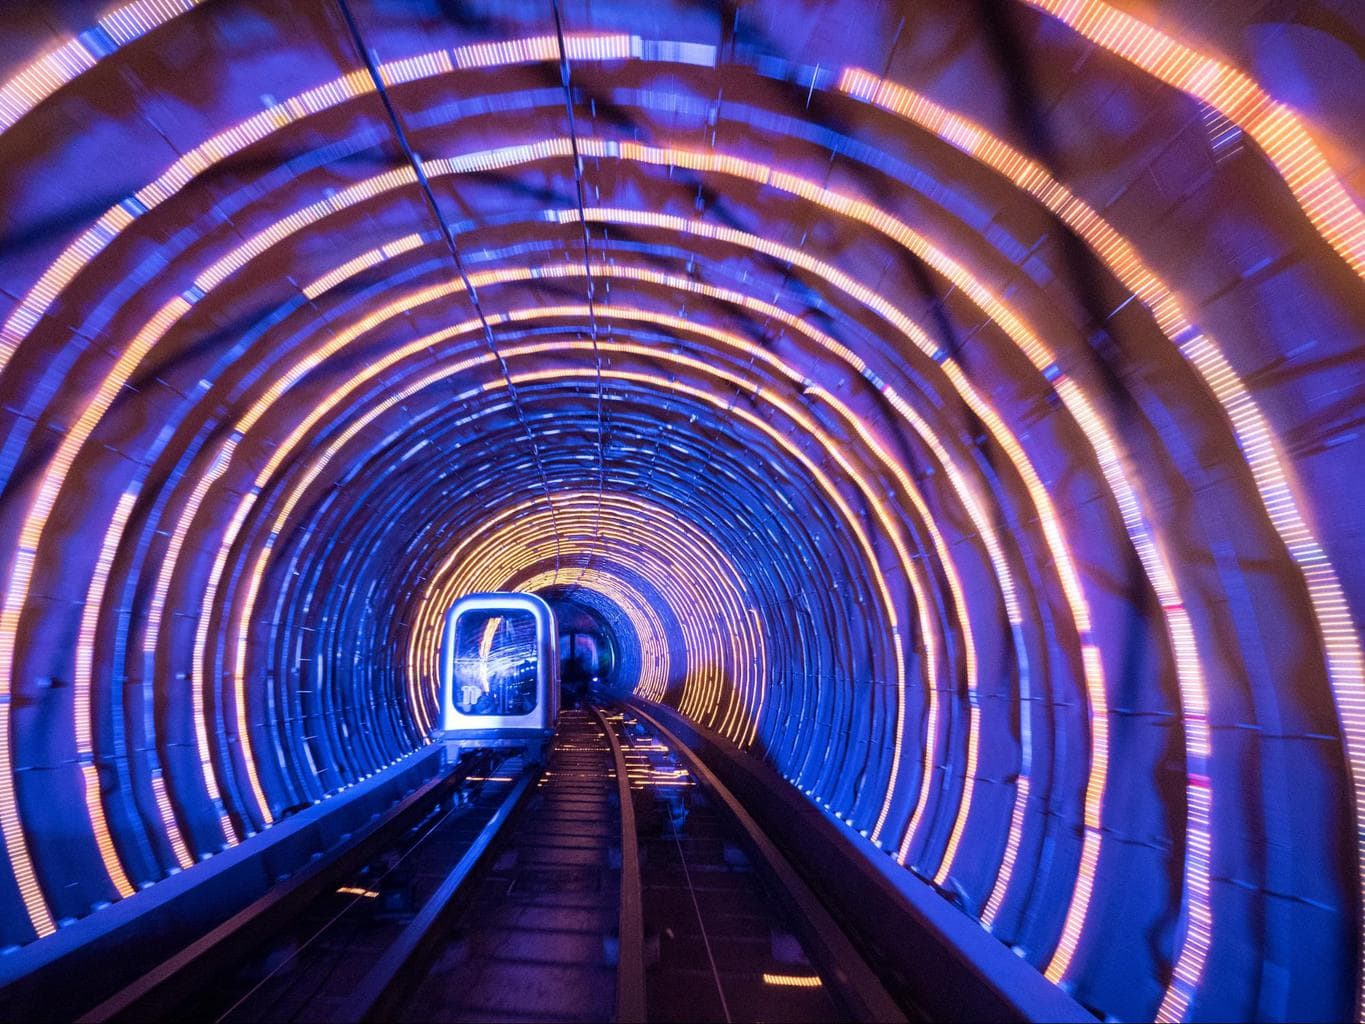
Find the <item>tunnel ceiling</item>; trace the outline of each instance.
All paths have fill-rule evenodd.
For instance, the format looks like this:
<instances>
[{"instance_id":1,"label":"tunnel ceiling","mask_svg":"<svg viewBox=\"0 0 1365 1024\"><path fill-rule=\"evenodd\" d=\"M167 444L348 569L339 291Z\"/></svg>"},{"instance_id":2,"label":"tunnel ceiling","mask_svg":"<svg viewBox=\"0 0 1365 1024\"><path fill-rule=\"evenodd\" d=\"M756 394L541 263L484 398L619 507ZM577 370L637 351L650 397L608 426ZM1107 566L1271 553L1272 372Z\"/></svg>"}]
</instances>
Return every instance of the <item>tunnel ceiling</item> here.
<instances>
[{"instance_id":1,"label":"tunnel ceiling","mask_svg":"<svg viewBox=\"0 0 1365 1024\"><path fill-rule=\"evenodd\" d=\"M755 753L1096 1012L1117 1019L1355 1017L1365 857L1365 697L1359 632L1365 597L1361 422L1365 13L1349 0L1267 3L1064 0L890 3L512 3L139 0L7 6L0 41L0 588L0 946L24 946L240 842L425 744L434 715L437 620L458 594L481 588L574 593L612 625L641 696L666 702Z\"/></svg>"}]
</instances>

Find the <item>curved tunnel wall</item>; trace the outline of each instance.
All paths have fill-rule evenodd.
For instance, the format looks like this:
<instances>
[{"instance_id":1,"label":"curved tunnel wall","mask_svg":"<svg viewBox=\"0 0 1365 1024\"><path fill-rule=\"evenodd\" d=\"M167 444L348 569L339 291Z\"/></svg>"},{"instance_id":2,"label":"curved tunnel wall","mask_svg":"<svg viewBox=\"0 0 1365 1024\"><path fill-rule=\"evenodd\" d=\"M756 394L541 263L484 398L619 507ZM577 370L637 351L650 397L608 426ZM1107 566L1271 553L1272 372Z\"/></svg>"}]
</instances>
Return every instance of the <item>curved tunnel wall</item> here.
<instances>
[{"instance_id":1,"label":"curved tunnel wall","mask_svg":"<svg viewBox=\"0 0 1365 1024\"><path fill-rule=\"evenodd\" d=\"M318 5L145 2L48 6L12 16L0 104L4 201L0 551L0 944L26 945L350 785L424 742L432 718L437 619L453 596L473 588L558 588L618 616L638 643L639 689L774 762L781 772L1099 1013L1122 1019L1347 1017L1358 1014L1365 722L1359 627L1365 553L1357 510L1365 220L1360 212L1361 22L1349 4L1303 3L1272 25L1242 6L1045 0L999 4L605 5L373 3Z\"/></svg>"}]
</instances>

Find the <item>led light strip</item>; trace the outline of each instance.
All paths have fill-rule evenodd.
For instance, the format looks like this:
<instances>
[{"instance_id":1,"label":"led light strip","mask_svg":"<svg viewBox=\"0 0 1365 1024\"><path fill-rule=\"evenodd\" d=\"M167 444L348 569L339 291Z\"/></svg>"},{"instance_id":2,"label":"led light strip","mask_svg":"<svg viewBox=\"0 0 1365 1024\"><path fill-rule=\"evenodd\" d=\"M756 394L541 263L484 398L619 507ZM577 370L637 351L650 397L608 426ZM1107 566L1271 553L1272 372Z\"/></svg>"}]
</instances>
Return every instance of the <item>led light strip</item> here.
<instances>
[{"instance_id":1,"label":"led light strip","mask_svg":"<svg viewBox=\"0 0 1365 1024\"><path fill-rule=\"evenodd\" d=\"M1002 593L1017 652L1022 650L1021 614L1011 574L993 524L937 436L891 386L877 382L885 396L935 454L985 543ZM698 294L746 308L797 331L865 377L874 379L864 362L849 349L779 307L730 290L706 285L691 279L657 271L612 264L598 269L598 275L651 283ZM973 699L970 703L969 761L964 783L966 790L936 881L941 884L948 874L963 832L970 807L979 745L979 709ZM576 276L582 271L572 266L551 265L532 269L504 268L496 272L497 284L522 279L556 278ZM968 627L963 640L968 660L969 693L975 694L977 685L973 644ZM371 267L383 259L386 246L369 252L355 270ZM915 491L893 460L886 457L882 460L895 471L908 492ZM334 271L320 279L334 285L345 279ZM922 520L933 529L933 517L921 507ZM1019 830L1011 828L1012 847L1017 851ZM311 285L304 289L313 296L323 290ZM474 275L476 288L488 282L479 275ZM750 352L766 360L767 353L755 348ZM1021 690L1027 694L1027 679L1021 679ZM960 607L965 607L960 593L954 595ZM963 615L961 620L966 628L969 616ZM1015 816L1021 829L1023 820ZM941 540L935 543L942 552Z\"/></svg>"},{"instance_id":2,"label":"led light strip","mask_svg":"<svg viewBox=\"0 0 1365 1024\"><path fill-rule=\"evenodd\" d=\"M1360 275L1365 273L1365 219L1294 110L1274 100L1243 71L1206 55L1101 0L1022 0L1145 72L1211 106L1256 140L1321 237ZM459 46L387 61L378 66L385 85L394 85L471 69L483 69L530 63L554 63L564 57L576 62L641 60L715 67L718 55L715 46L682 41L652 40L621 33L568 33L561 51L554 35ZM137 0L101 19L97 26L34 61L0 87L0 134L7 130L42 101L124 45L197 6L203 0ZM284 101L237 126L246 139L265 126L280 127L368 90L366 77L354 72ZM212 160L233 154L237 138L225 132L205 154ZM202 160L187 154L188 167L197 167ZM0 342L0 366L9 358Z\"/></svg>"},{"instance_id":3,"label":"led light strip","mask_svg":"<svg viewBox=\"0 0 1365 1024\"><path fill-rule=\"evenodd\" d=\"M639 593L617 577L590 567L583 567L576 587L598 593L622 612L635 632L641 649L641 675L633 692L645 699L660 701L666 691L669 667L669 657L662 624L653 608ZM554 570L519 582L518 589L528 592L537 592L553 584Z\"/></svg>"},{"instance_id":4,"label":"led light strip","mask_svg":"<svg viewBox=\"0 0 1365 1024\"><path fill-rule=\"evenodd\" d=\"M193 672L202 674L196 690L200 691L217 678L208 661L208 638L211 616L230 550L258 495L258 491L253 490L242 496L224 534L204 589L196 627L192 658ZM234 693L236 737L257 808L267 826L274 822L273 812L261 786L246 720L245 693ZM207 741L205 715L201 713L196 724L197 734L201 724ZM249 819L243 822L248 835L254 832ZM230 749L223 752L230 764ZM233 842L230 833L227 841ZM197 691L196 699L202 699Z\"/></svg>"},{"instance_id":5,"label":"led light strip","mask_svg":"<svg viewBox=\"0 0 1365 1024\"><path fill-rule=\"evenodd\" d=\"M432 64L434 65L430 67L438 67L437 64Z\"/></svg>"},{"instance_id":6,"label":"led light strip","mask_svg":"<svg viewBox=\"0 0 1365 1024\"><path fill-rule=\"evenodd\" d=\"M353 425L329 447L328 452L314 463L297 484L277 515L272 534L267 540L252 575L256 579L264 569L266 556L291 509L306 488L336 451L372 421L374 417L406 398L416 388L405 388L400 394L392 396ZM302 435L302 431L296 431L291 440L280 448L281 459L288 455ZM477 324L472 321L458 327L455 332L440 332L444 334L473 329ZM431 337L416 345L407 347L404 355L431 342ZM267 474L263 474L258 480L258 486L265 486ZM239 663L238 687L242 687L243 681ZM415 693L411 696L415 705L420 706L420 701ZM386 365L393 360L385 360Z\"/></svg>"},{"instance_id":7,"label":"led light strip","mask_svg":"<svg viewBox=\"0 0 1365 1024\"><path fill-rule=\"evenodd\" d=\"M839 444L825 434L818 424L804 412L755 385L696 360L615 343L601 343L603 351L640 352L657 361L674 362L727 381L744 390L752 390L757 398L779 409L819 443L859 489L868 508L872 509L891 543L914 594L926 651L926 684L932 716L938 683L938 638L928 611L934 606L918 566L906 548L884 497L846 458ZM889 588L869 545L863 548L887 612L897 669L899 707L897 736L893 758L893 778L903 749L903 722L907 679L900 628ZM656 312L603 307L604 312L616 319L641 319L656 323L669 323L675 330L686 330L720 340L755 357L761 350L742 339L678 318L666 317ZM582 316L575 306L546 308L509 314L509 321L556 315ZM750 421L750 415L733 408L730 415ZM841 403L832 402L837 411L846 412ZM932 733L926 741L926 749L934 745ZM800 380L800 375L791 370L789 379ZM950 560L944 570L952 573ZM777 441L786 448L787 442Z\"/></svg>"},{"instance_id":8,"label":"led light strip","mask_svg":"<svg viewBox=\"0 0 1365 1024\"><path fill-rule=\"evenodd\" d=\"M203 652L202 638L198 638L201 642L196 643L196 655L201 656ZM218 277L210 282L207 278L205 283L216 283L222 280L222 277ZM276 394L283 390L283 387L279 387L274 390ZM260 410L264 406L258 402L257 410ZM253 784L253 790L259 792L258 786ZM197 663L202 664L201 658L197 657L196 659ZM201 623L200 631L203 632L205 626ZM452 166L460 166L457 164L453 164L452 162ZM210 590L212 591L215 588L211 586ZM272 236L277 238L279 236Z\"/></svg>"},{"instance_id":9,"label":"led light strip","mask_svg":"<svg viewBox=\"0 0 1365 1024\"><path fill-rule=\"evenodd\" d=\"M1348 617L1335 614L1346 606L1340 586L1295 501L1277 445L1254 399L1212 338L1192 324L1170 287L1147 266L1129 240L1036 162L972 122L950 112L920 94L857 69L845 69L838 87L852 96L896 114L933 133L994 170L1039 201L1084 240L1107 267L1151 312L1159 329L1194 367L1228 416L1271 523L1304 575L1328 653L1329 668L1339 708L1365 702L1358 637ZM1207 779L1208 743L1205 694L1182 691L1182 702L1194 733L1186 742L1191 751L1187 803L1193 831L1187 849L1188 894L1196 901L1186 908L1187 924L1175 962L1172 980L1156 1017L1162 1021L1182 1019L1201 974L1210 940L1210 906L1200 904L1208 892L1210 863L1207 854L1211 793ZM1365 751L1365 734L1352 735L1353 724L1342 714L1350 751ZM1355 753L1350 756L1357 795L1365 790L1365 782ZM1365 894L1365 852L1360 853L1359 872ZM1194 643L1187 633L1181 644ZM1365 818L1358 820L1365 835Z\"/></svg>"},{"instance_id":10,"label":"led light strip","mask_svg":"<svg viewBox=\"0 0 1365 1024\"><path fill-rule=\"evenodd\" d=\"M668 514L654 504L612 493L604 497L603 538L609 543L602 556L608 561L619 561L618 555L628 556L630 568L663 594L691 643L684 645L689 654L698 653L708 677L698 681L690 664L685 686L703 685L708 691L707 703L717 703L713 688L719 682L711 661L717 650L708 646L716 622L731 620L737 608L743 608L742 579L731 564L689 523ZM459 593L507 586L547 557L543 542L547 525L543 511L524 505L512 523L491 533L454 568L447 559L448 578L424 591L424 612L437 617ZM585 560L592 552L587 540L594 531L595 493L588 505L581 494L556 495L556 510L565 512L562 527L570 563ZM761 682L765 675L760 636L755 657L746 658L743 638L732 635L731 671L723 674L745 689L740 673L746 666L755 666L754 679ZM572 564L531 577L543 586L562 584L570 569L580 568ZM656 509L673 530L663 532L649 516ZM710 585L723 581L731 585L718 589ZM435 646L420 657L428 661ZM695 609L707 609L704 615L695 615Z\"/></svg>"},{"instance_id":11,"label":"led light strip","mask_svg":"<svg viewBox=\"0 0 1365 1024\"><path fill-rule=\"evenodd\" d=\"M1214 108L1256 140L1320 236L1361 276L1365 276L1365 217L1332 169L1301 120L1288 105L1274 101L1251 75L1202 53L1102 0L1021 0L1029 6L1049 14L1095 44L1175 88Z\"/></svg>"},{"instance_id":12,"label":"led light strip","mask_svg":"<svg viewBox=\"0 0 1365 1024\"><path fill-rule=\"evenodd\" d=\"M292 451L302 436L341 400L340 396L380 373L409 354L429 348L435 342L469 329L473 324L466 323L415 341L373 363L335 391L297 427L288 440L275 449L271 462L257 477L256 489L263 487L268 476ZM702 333L740 349L752 357L767 358L760 350L732 335L728 336L677 318L667 318L676 329ZM550 309L540 308L499 315L497 322L514 322L533 317L556 315L581 316L586 307L572 306ZM635 311L604 307L603 312L624 319L638 319L654 322L660 321L659 315L648 311ZM926 594L921 586L916 592L920 608L929 607ZM904 565L909 566L911 562L909 554L899 547L899 539L893 536ZM253 571L252 579L258 580L264 568L264 553ZM924 631L929 648L933 650L932 631L926 626ZM799 373L786 369L787 376L794 380L802 379ZM886 527L890 528L884 507L878 509ZM297 501L302 492L297 488L287 507ZM868 500L874 507L881 504L874 496ZM918 575L908 569L907 576L913 579ZM239 677L237 682L239 693L244 681ZM946 544L941 553L947 558ZM910 481L901 474L901 478L908 485Z\"/></svg>"},{"instance_id":13,"label":"led light strip","mask_svg":"<svg viewBox=\"0 0 1365 1024\"><path fill-rule=\"evenodd\" d=\"M77 751L85 778L85 802L100 855L109 878L122 898L134 891L117 853L104 810L97 767L94 762L91 693L93 670L93 654L99 615L120 537L138 496L136 488L121 495L105 534L96 562L82 612L73 677L73 711Z\"/></svg>"},{"instance_id":14,"label":"led light strip","mask_svg":"<svg viewBox=\"0 0 1365 1024\"><path fill-rule=\"evenodd\" d=\"M687 609L702 605L702 601L687 595L676 597L670 592L670 580L669 569L665 568L662 572L662 578L654 578L654 589L665 593L667 603L677 609ZM707 643L707 635L703 634L698 637L694 632L689 632L689 618L682 613L681 622L681 627L690 638L687 644L688 650L695 654L699 649L699 644ZM652 530L651 524L643 523L638 523L625 531L622 545L631 546L632 538L646 534ZM736 608L727 613L722 613L726 621L742 623L747 627L748 623L744 623L744 608ZM733 571L725 572L716 570L709 573L704 573L700 582L704 589L708 580L729 578ZM759 661L758 676L762 679L767 676L762 667L763 656L762 651L762 635L757 634L754 642L759 644ZM670 564L683 565L691 565L696 558L685 556L676 556ZM501 547L510 544L504 533L487 546ZM702 694L702 708L713 707L715 702L714 697L708 698L707 694ZM465 590L482 586L493 586L493 583L467 582L463 584ZM684 535L691 531L691 527L681 526L672 531L679 535ZM715 659L703 654L702 661L703 665L711 664ZM695 694L695 686L698 682L694 676L688 688ZM476 554L470 554L463 561L478 561ZM513 572L513 567L503 566L504 575ZM656 541L657 545L667 546L667 541ZM718 722L722 729L728 728L724 722ZM745 688L741 684L741 693ZM719 618L712 617L719 622ZM760 705L759 712L763 710ZM664 535L669 538L669 533Z\"/></svg>"},{"instance_id":15,"label":"led light strip","mask_svg":"<svg viewBox=\"0 0 1365 1024\"><path fill-rule=\"evenodd\" d=\"M436 338L472 329L475 325L470 322L415 342L375 363L333 392L331 396L310 413L285 442L276 448L268 465L258 474L252 494L258 494L274 470L291 452L305 433L309 430L339 402L345 393L378 374L411 351L427 348ZM514 322L518 320L549 315L581 316L585 307L574 306L550 310L541 308L499 315L498 322ZM411 394L414 388L425 385L435 379L456 374L474 365L485 363L488 357L484 356L464 361L431 375L418 385L403 390L403 396ZM623 319L632 318L657 321L659 315L646 311L634 311L617 308L604 308L604 312ZM212 602L210 595L216 595L216 581L221 575L222 567L216 564L205 601L205 612L201 614L201 631L206 629L206 613ZM917 576L908 553L899 546L899 539L893 536L892 541L896 544L908 577ZM277 524L282 523L285 515L302 494L302 487L296 486L294 493L277 519ZM265 552L258 558L252 574L253 587L257 586L265 565ZM240 521L236 521L224 540L223 551L234 542L241 525ZM675 357L667 357L691 364L695 368L714 375L718 372L702 364ZM706 332L701 326L678 320L675 325L680 329ZM881 503L866 485L861 484L870 505L876 507ZM836 451L833 456L856 479L860 479ZM239 675L236 681L236 691L244 700L244 678ZM927 597L922 587L917 592L920 608L927 607ZM884 509L879 509L885 527L890 534L892 528ZM244 634L238 634L237 650L244 650ZM734 338L732 344L749 348L741 339ZM890 602L883 579L880 583L885 599ZM924 628L927 637L933 635L927 623ZM785 409L788 414L800 417L794 409ZM515 352L539 351L518 348ZM813 429L814 425L807 421L807 429ZM309 479L315 476L313 472L304 478ZM196 663L202 660L197 652ZM627 347L619 347L619 351L626 351ZM771 396L764 395L768 401L772 401ZM244 622L240 629L247 628ZM565 347L574 348L578 346L570 345Z\"/></svg>"},{"instance_id":16,"label":"led light strip","mask_svg":"<svg viewBox=\"0 0 1365 1024\"><path fill-rule=\"evenodd\" d=\"M99 20L96 25L36 59L0 86L0 134L4 133L44 100L119 49L158 27L199 5L204 0L137 0L113 11Z\"/></svg>"},{"instance_id":17,"label":"led light strip","mask_svg":"<svg viewBox=\"0 0 1365 1024\"><path fill-rule=\"evenodd\" d=\"M660 592L669 607L693 610L679 621L686 650L708 662L724 655L696 626L707 618L695 610L713 607L714 593L695 590L696 577L691 575L685 580L670 576L664 555L655 551L655 544L623 536L614 522L609 535L614 547L604 561L615 562L614 554L630 551L630 572ZM480 557L489 545L480 545L480 552L441 587L442 593L434 597L432 588L424 591L423 602L438 615L440 606L462 593L494 587L501 589L546 562L546 550L532 532L544 533L544 519L533 512L532 528L518 524L514 531L497 533L516 546L516 553L497 551L494 558ZM567 517L571 525L564 531L573 535L571 550L562 550L560 570L543 570L531 578L543 581L542 585L564 585L564 568L580 568L589 554L581 538L591 530L579 508ZM590 568L586 577L596 574L604 594L613 589L607 581L620 575ZM668 662L667 649L644 648L648 656ZM418 656L424 661L439 645L419 645ZM696 680L690 671L686 683L709 685L710 679ZM691 564L684 559L680 563L690 575ZM516 583L517 589L528 589L529 583ZM666 676L658 681L665 684Z\"/></svg>"},{"instance_id":18,"label":"led light strip","mask_svg":"<svg viewBox=\"0 0 1365 1024\"><path fill-rule=\"evenodd\" d=\"M641 675L633 692L646 699L661 701L666 691L670 661L663 624L651 604L622 578L590 567L584 567L574 588L594 592L620 610L631 626L640 647ZM556 584L556 571L550 571L519 581L516 589L526 592L537 592ZM507 581L500 586L510 586L512 582Z\"/></svg>"},{"instance_id":19,"label":"led light strip","mask_svg":"<svg viewBox=\"0 0 1365 1024\"><path fill-rule=\"evenodd\" d=\"M367 70L356 70L288 98L216 134L180 156L161 176L107 211L73 241L41 275L0 326L0 374L5 370L19 345L43 319L71 281L132 222L173 197L198 175L289 125L375 91L374 83ZM446 57L440 51L380 64L381 77L390 85L448 72L453 67L467 69L559 60L558 42L555 35L453 48ZM637 37L614 34L570 34L565 37L566 52L573 60L613 60L631 56L642 59L679 60L686 44L647 46ZM391 174L413 174L408 168Z\"/></svg>"},{"instance_id":20,"label":"led light strip","mask_svg":"<svg viewBox=\"0 0 1365 1024\"><path fill-rule=\"evenodd\" d=\"M235 434L225 440L206 472L201 475L182 510L159 564L157 576L146 618L143 645L145 676L156 693L158 680L154 655L159 638L172 576L190 526L210 488L225 472L241 435ZM215 805L221 805L222 797L209 742L204 687L206 680L199 677L196 669L190 672L186 681L189 689L197 749L203 778L209 798ZM220 806L217 814L224 838L232 844L238 837L226 809ZM164 686L174 685L170 680Z\"/></svg>"}]
</instances>

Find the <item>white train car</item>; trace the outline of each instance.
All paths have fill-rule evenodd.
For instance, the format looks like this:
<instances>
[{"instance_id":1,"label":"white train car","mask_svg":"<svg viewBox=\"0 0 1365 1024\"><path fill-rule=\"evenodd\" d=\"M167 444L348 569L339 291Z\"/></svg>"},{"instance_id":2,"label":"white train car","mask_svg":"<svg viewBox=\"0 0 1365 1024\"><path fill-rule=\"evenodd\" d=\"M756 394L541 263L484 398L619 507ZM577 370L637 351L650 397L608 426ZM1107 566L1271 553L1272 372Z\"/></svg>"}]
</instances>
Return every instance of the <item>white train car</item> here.
<instances>
[{"instance_id":1,"label":"white train car","mask_svg":"<svg viewBox=\"0 0 1365 1024\"><path fill-rule=\"evenodd\" d=\"M436 737L447 745L449 758L456 759L463 750L484 747L524 747L531 758L539 758L557 723L560 695L557 625L552 607L540 597L525 593L499 592L470 594L458 600L447 613L441 651L440 727Z\"/></svg>"}]
</instances>

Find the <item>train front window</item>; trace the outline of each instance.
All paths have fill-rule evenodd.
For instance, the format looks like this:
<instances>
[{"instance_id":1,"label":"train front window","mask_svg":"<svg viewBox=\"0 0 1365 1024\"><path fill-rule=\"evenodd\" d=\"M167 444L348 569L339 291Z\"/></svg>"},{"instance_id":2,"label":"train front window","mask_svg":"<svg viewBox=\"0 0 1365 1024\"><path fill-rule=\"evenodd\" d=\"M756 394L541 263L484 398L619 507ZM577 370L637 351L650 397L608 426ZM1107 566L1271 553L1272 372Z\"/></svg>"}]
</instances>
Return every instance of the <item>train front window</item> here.
<instances>
[{"instance_id":1,"label":"train front window","mask_svg":"<svg viewBox=\"0 0 1365 1024\"><path fill-rule=\"evenodd\" d=\"M455 711L468 716L521 716L534 711L537 705L537 630L535 617L527 611L470 612L460 615L456 624L454 643L452 701Z\"/></svg>"}]
</instances>

